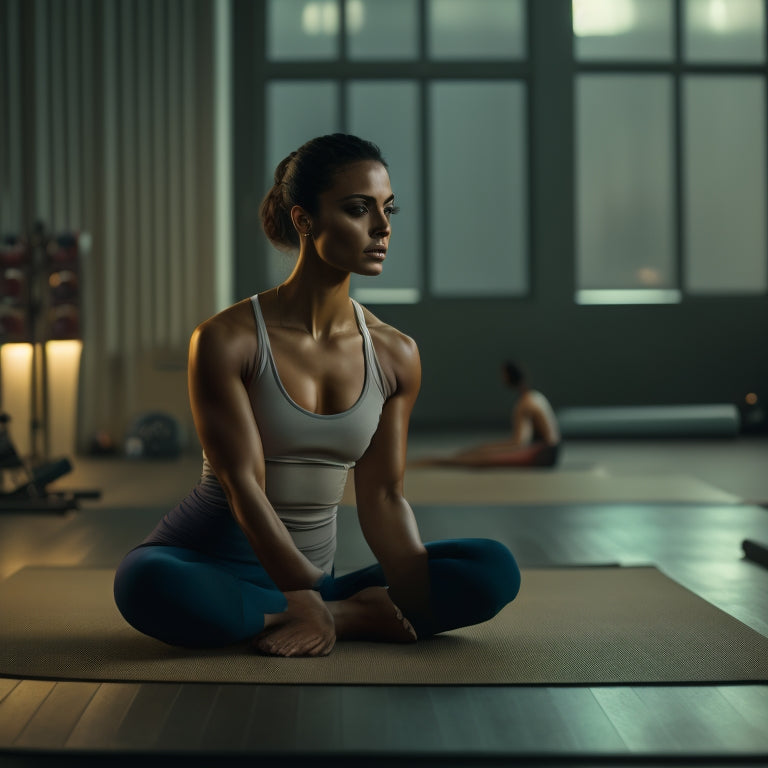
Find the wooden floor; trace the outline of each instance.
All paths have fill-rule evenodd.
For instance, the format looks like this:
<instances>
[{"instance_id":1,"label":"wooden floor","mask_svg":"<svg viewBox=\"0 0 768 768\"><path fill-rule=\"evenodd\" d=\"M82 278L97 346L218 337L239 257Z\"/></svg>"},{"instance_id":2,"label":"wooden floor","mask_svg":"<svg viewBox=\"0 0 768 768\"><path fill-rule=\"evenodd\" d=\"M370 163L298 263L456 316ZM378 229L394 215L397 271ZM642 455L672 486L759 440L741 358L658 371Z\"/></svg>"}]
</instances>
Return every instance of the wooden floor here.
<instances>
[{"instance_id":1,"label":"wooden floor","mask_svg":"<svg viewBox=\"0 0 768 768\"><path fill-rule=\"evenodd\" d=\"M768 764L768 685L545 687L413 687L127 684L0 679L0 765L141 765L363 765L457 765L546 764L591 765ZM424 539L490 535L508 544L523 566L613 563L653 563L676 580L760 632L768 636L768 570L742 559L741 542L746 537L768 542L768 510L754 504L558 504L473 507L420 505L415 510ZM185 491L194 479L196 460L171 465L85 462L76 480L94 485L105 477L112 485L103 502L63 516L0 514L0 579L26 565L77 565L110 567L151 528L171 495ZM634 446L592 442L573 446L569 459L576 463L585 458L611 467L617 461L647 474L649 483L662 470L692 471L712 483L734 458L738 466L725 491L750 499L763 492L753 475L764 474L765 442L754 441L731 446L690 446L695 462L682 445L644 443ZM370 557L350 507L340 511L339 571L364 566ZM143 508L134 507L137 495L145 500Z\"/></svg>"}]
</instances>

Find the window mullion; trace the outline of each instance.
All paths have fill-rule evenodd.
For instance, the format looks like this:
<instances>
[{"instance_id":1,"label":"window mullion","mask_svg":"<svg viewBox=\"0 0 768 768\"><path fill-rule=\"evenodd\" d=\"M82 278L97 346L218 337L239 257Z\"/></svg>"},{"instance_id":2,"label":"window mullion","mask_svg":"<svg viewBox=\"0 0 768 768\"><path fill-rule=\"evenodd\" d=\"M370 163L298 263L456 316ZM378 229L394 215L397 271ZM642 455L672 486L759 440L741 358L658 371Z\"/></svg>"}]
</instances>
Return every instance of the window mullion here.
<instances>
[{"instance_id":1,"label":"window mullion","mask_svg":"<svg viewBox=\"0 0 768 768\"><path fill-rule=\"evenodd\" d=\"M683 79L683 21L682 0L674 0L674 57L673 90L674 170L675 230L676 280L681 298L685 299L685 218L683 150L683 110L682 101Z\"/></svg>"}]
</instances>

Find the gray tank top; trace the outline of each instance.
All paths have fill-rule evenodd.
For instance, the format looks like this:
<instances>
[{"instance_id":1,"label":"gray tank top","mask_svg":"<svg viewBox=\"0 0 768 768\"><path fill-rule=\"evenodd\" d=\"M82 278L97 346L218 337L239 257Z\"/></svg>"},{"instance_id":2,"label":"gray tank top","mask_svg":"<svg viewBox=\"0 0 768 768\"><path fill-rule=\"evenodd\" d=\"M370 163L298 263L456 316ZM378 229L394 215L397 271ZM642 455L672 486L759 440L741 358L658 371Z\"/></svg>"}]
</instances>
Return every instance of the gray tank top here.
<instances>
[{"instance_id":1,"label":"gray tank top","mask_svg":"<svg viewBox=\"0 0 768 768\"><path fill-rule=\"evenodd\" d=\"M332 567L336 538L336 513L343 494L349 470L363 454L376 430L388 391L361 308L353 301L356 320L362 337L365 360L365 376L361 395L349 410L332 415L319 415L303 409L290 398L280 379L272 353L269 338L257 296L252 297L258 335L259 358L249 394L262 441L266 465L266 494L300 550L314 563L328 572Z\"/></svg>"},{"instance_id":2,"label":"gray tank top","mask_svg":"<svg viewBox=\"0 0 768 768\"><path fill-rule=\"evenodd\" d=\"M312 413L295 403L284 388L275 364L266 327L257 296L252 301L258 337L258 358L248 392L264 449L267 496L298 548L314 564L328 573L332 572L336 543L336 513L344 491L349 470L364 453L378 425L384 403L390 392L378 361L360 304L353 301L354 312L363 342L365 374L362 392L351 408L341 413L326 415ZM200 483L190 495L165 517L143 544L165 544L190 547L216 556L242 560L254 559L253 552L242 531L235 522L215 473L204 454L203 474Z\"/></svg>"}]
</instances>

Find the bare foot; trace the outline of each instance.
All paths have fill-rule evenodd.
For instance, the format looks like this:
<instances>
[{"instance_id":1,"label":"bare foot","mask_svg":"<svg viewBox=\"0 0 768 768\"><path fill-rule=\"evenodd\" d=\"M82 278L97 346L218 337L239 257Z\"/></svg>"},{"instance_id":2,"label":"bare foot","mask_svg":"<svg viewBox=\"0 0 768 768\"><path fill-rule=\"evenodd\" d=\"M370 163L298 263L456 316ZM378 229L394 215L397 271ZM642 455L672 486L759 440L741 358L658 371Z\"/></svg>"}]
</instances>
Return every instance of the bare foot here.
<instances>
[{"instance_id":1,"label":"bare foot","mask_svg":"<svg viewBox=\"0 0 768 768\"><path fill-rule=\"evenodd\" d=\"M391 600L385 587L368 587L344 601L330 602L328 606L335 620L337 638L345 640L371 640L385 642L413 642L417 640L417 634L409 621Z\"/></svg>"},{"instance_id":2,"label":"bare foot","mask_svg":"<svg viewBox=\"0 0 768 768\"><path fill-rule=\"evenodd\" d=\"M312 590L301 590L284 593L289 605L284 613L270 617L269 626L254 638L254 644L257 649L265 654L282 656L326 656L332 651L336 638L334 619L319 594Z\"/></svg>"}]
</instances>

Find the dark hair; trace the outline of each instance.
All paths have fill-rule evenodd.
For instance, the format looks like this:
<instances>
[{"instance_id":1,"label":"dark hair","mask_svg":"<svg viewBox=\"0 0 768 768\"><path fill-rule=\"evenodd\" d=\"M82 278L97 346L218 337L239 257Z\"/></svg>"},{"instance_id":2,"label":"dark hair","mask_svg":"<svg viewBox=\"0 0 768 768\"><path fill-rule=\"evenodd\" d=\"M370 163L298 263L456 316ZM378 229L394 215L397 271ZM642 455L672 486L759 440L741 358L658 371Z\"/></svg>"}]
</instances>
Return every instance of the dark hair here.
<instances>
[{"instance_id":1,"label":"dark hair","mask_svg":"<svg viewBox=\"0 0 768 768\"><path fill-rule=\"evenodd\" d=\"M261 204L260 213L263 229L271 242L280 249L289 250L299 248L300 240L289 213L294 206L299 205L310 213L316 213L319 195L333 184L334 177L343 167L356 162L371 160L388 167L377 145L353 135L335 133L315 138L307 142L280 162L275 170L273 187L269 190Z\"/></svg>"},{"instance_id":2,"label":"dark hair","mask_svg":"<svg viewBox=\"0 0 768 768\"><path fill-rule=\"evenodd\" d=\"M513 361L506 361L502 367L508 382L511 387L517 387L524 383L526 377L525 372L519 364Z\"/></svg>"}]
</instances>

